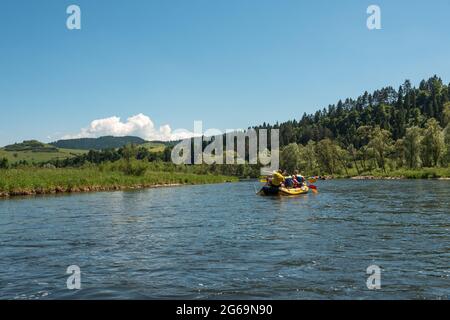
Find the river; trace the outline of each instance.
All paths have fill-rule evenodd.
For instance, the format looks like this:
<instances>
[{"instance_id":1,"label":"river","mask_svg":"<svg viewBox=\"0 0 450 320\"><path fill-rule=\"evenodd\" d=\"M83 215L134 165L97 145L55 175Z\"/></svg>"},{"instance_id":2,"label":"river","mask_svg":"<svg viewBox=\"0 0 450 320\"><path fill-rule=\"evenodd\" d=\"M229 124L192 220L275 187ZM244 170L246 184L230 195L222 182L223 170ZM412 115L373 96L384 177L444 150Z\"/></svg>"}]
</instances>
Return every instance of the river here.
<instances>
[{"instance_id":1,"label":"river","mask_svg":"<svg viewBox=\"0 0 450 320\"><path fill-rule=\"evenodd\" d=\"M368 181L335 180L317 182L320 193L291 198L260 197L255 195L256 182L176 187L124 192L107 192L9 199L0 201L0 299L9 299L236 299L449 299L450 292L450 181ZM69 276L66 271L70 265L80 266L81 274L81 290L68 290L66 283ZM381 289L369 290L365 282L369 276L366 271L370 265L380 266Z\"/></svg>"}]
</instances>

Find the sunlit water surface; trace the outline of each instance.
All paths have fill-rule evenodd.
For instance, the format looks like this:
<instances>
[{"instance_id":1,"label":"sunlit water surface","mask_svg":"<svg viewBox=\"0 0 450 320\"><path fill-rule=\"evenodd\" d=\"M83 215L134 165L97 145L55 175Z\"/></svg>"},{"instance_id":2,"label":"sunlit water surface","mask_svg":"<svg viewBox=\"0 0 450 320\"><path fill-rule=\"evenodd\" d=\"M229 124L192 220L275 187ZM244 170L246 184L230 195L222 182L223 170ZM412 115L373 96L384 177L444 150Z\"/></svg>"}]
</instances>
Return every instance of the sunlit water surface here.
<instances>
[{"instance_id":1,"label":"sunlit water surface","mask_svg":"<svg viewBox=\"0 0 450 320\"><path fill-rule=\"evenodd\" d=\"M259 197L255 195L256 182L154 189L129 192L109 192L0 200L0 299L95 299L116 298L159 299L164 298L205 299L408 299L412 298L449 299L450 292L450 181L364 181L336 180L317 182L321 193L292 198ZM373 291L366 287L366 270L371 264L381 267L381 289ZM68 290L66 268L77 264L81 269L81 290Z\"/></svg>"}]
</instances>

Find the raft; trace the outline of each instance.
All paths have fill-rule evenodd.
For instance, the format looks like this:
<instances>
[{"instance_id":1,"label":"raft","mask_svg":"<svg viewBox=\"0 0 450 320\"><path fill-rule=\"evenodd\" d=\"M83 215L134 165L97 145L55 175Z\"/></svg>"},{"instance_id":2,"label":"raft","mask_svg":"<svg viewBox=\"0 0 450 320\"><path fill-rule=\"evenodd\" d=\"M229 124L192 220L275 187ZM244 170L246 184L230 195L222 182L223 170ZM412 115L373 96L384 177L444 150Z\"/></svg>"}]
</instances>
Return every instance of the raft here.
<instances>
[{"instance_id":1,"label":"raft","mask_svg":"<svg viewBox=\"0 0 450 320\"><path fill-rule=\"evenodd\" d=\"M309 192L309 188L306 186L299 188L290 188L280 187L280 188L269 186L265 186L260 190L259 194L263 195L280 196L294 196L303 194L307 194Z\"/></svg>"}]
</instances>

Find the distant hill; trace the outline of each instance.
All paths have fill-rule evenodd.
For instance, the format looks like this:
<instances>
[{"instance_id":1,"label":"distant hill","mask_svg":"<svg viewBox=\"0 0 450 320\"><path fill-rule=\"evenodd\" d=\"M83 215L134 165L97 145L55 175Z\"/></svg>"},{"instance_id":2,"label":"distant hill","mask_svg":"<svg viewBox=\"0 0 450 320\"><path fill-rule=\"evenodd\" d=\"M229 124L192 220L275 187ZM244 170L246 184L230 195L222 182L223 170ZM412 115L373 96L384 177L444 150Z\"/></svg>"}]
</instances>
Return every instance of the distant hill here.
<instances>
[{"instance_id":1,"label":"distant hill","mask_svg":"<svg viewBox=\"0 0 450 320\"><path fill-rule=\"evenodd\" d=\"M5 146L4 148L0 148L0 159L5 158L11 163L25 162L30 163L39 163L46 162L51 160L71 158L88 152L84 150L64 149L58 148L52 145L42 143L36 140L26 140L21 143L17 143Z\"/></svg>"},{"instance_id":2,"label":"distant hill","mask_svg":"<svg viewBox=\"0 0 450 320\"><path fill-rule=\"evenodd\" d=\"M147 148L151 152L163 152L166 146L171 143L156 141L147 141L138 137L130 136L121 137L105 136L98 138L94 138L62 140L48 144L43 143L36 140L28 140L18 143L8 145L0 149L0 159L4 158L8 159L10 163L18 163L24 161L30 163L41 163L59 159L61 160L78 156L85 154L90 150L116 149L131 143Z\"/></svg>"},{"instance_id":3,"label":"distant hill","mask_svg":"<svg viewBox=\"0 0 450 320\"><path fill-rule=\"evenodd\" d=\"M133 136L116 137L112 136L105 136L97 138L84 138L76 139L60 140L49 144L58 148L72 149L83 150L98 150L115 148L119 148L124 146L128 144L132 144L141 145L147 143L147 141L141 138Z\"/></svg>"},{"instance_id":4,"label":"distant hill","mask_svg":"<svg viewBox=\"0 0 450 320\"><path fill-rule=\"evenodd\" d=\"M36 140L26 140L21 143L17 143L10 145L8 145L3 148L5 151L12 152L19 152L23 151L36 152L58 152L58 148L54 146L46 144L43 143Z\"/></svg>"}]
</instances>

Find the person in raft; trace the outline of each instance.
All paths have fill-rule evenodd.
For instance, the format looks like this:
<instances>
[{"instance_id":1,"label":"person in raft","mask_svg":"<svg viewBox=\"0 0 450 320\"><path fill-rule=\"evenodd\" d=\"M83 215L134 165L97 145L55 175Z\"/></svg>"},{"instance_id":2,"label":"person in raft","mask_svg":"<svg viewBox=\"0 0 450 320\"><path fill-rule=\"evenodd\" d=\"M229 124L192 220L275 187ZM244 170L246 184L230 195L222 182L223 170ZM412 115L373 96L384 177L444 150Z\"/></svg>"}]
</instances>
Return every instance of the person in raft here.
<instances>
[{"instance_id":1,"label":"person in raft","mask_svg":"<svg viewBox=\"0 0 450 320\"><path fill-rule=\"evenodd\" d=\"M283 175L285 179L285 181L284 183L285 187L289 189L290 188L294 188L295 181L294 178L296 176L288 176L288 174L286 170L285 172L284 170Z\"/></svg>"},{"instance_id":2,"label":"person in raft","mask_svg":"<svg viewBox=\"0 0 450 320\"><path fill-rule=\"evenodd\" d=\"M285 179L282 173L282 170L278 170L273 173L273 177L270 182L270 185L277 188L283 186Z\"/></svg>"},{"instance_id":3,"label":"person in raft","mask_svg":"<svg viewBox=\"0 0 450 320\"><path fill-rule=\"evenodd\" d=\"M295 170L294 173L293 177L294 181L294 187L298 188L306 186L306 179L300 174L299 174L298 170Z\"/></svg>"}]
</instances>

